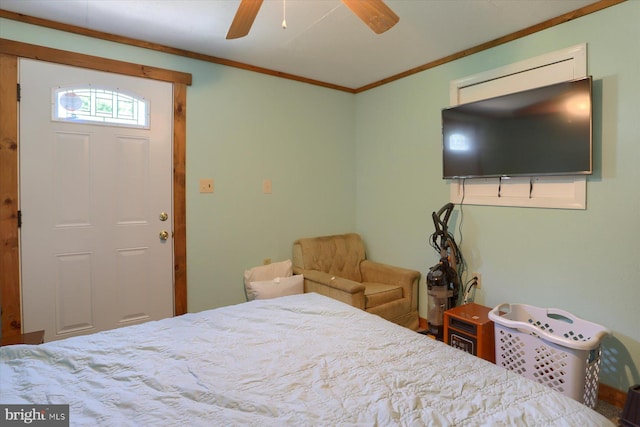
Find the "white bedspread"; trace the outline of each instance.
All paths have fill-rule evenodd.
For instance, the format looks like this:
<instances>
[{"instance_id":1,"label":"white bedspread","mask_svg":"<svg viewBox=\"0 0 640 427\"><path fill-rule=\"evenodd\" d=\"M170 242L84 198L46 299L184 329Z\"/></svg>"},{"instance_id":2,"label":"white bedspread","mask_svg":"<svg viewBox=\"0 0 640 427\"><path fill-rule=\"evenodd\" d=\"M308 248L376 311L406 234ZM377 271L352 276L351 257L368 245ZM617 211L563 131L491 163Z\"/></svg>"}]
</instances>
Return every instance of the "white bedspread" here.
<instances>
[{"instance_id":1,"label":"white bedspread","mask_svg":"<svg viewBox=\"0 0 640 427\"><path fill-rule=\"evenodd\" d=\"M36 346L13 346L0 348L0 403L69 404L71 425L138 426L281 426L396 426L598 426L613 425L596 412L550 389L477 358L339 302L313 293L243 304Z\"/></svg>"}]
</instances>

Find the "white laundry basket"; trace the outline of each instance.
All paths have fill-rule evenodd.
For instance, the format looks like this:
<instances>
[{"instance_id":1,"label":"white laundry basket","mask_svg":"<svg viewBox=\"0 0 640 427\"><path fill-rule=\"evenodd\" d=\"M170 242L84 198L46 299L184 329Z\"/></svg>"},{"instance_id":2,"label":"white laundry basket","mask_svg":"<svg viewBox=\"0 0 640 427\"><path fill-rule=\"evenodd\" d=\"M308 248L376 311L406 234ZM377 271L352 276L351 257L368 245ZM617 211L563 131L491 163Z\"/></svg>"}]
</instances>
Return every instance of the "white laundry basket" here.
<instances>
[{"instance_id":1,"label":"white laundry basket","mask_svg":"<svg viewBox=\"0 0 640 427\"><path fill-rule=\"evenodd\" d=\"M489 318L495 323L495 338L496 364L550 387L594 409L598 399L601 340L611 332L602 326L582 319L562 310L550 308L546 309L523 304L511 304L505 303L497 306L489 312Z\"/></svg>"}]
</instances>

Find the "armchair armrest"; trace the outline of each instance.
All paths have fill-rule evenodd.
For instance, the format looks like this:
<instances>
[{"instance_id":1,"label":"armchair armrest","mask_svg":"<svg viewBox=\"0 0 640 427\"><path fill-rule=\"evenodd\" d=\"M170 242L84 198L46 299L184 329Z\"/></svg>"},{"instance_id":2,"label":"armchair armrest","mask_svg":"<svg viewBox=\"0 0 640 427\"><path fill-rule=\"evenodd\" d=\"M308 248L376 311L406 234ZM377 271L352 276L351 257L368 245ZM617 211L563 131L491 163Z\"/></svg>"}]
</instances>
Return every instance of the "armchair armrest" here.
<instances>
[{"instance_id":1,"label":"armchair armrest","mask_svg":"<svg viewBox=\"0 0 640 427\"><path fill-rule=\"evenodd\" d=\"M363 260L360 265L364 282L372 282L398 285L403 287L403 297L411 300L411 309L417 310L418 287L421 274L419 271L389 265L368 260Z\"/></svg>"},{"instance_id":2,"label":"armchair armrest","mask_svg":"<svg viewBox=\"0 0 640 427\"><path fill-rule=\"evenodd\" d=\"M359 308L364 309L365 300L364 295L365 286L361 283L344 278L339 277L317 270L309 270L298 267L293 267L294 274L302 274L304 277L304 292L315 292L338 300Z\"/></svg>"}]
</instances>

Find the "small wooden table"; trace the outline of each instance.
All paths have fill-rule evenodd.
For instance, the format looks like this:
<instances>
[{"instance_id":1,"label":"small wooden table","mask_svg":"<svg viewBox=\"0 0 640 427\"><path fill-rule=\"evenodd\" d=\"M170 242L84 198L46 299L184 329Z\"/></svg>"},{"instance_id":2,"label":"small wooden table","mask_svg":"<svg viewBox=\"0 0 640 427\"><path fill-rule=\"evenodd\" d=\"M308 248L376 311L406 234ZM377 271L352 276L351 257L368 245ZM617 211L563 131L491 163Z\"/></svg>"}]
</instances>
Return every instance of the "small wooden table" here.
<instances>
[{"instance_id":1,"label":"small wooden table","mask_svg":"<svg viewBox=\"0 0 640 427\"><path fill-rule=\"evenodd\" d=\"M19 344L28 344L32 345L41 344L44 342L44 330L41 330L28 333L14 335L6 337L2 337L0 342L0 346L3 346Z\"/></svg>"}]
</instances>

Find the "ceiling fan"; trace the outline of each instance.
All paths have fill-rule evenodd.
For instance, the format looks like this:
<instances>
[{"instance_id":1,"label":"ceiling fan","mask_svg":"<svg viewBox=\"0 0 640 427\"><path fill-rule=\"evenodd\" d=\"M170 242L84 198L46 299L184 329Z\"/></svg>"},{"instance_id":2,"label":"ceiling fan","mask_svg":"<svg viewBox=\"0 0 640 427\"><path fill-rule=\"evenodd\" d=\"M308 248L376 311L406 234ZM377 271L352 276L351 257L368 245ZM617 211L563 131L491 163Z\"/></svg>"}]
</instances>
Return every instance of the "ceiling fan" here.
<instances>
[{"instance_id":1,"label":"ceiling fan","mask_svg":"<svg viewBox=\"0 0 640 427\"><path fill-rule=\"evenodd\" d=\"M347 7L377 34L383 33L391 28L399 21L399 17L385 4L383 0L341 0ZM225 39L234 39L243 37L248 34L262 4L264 0L241 0L233 21Z\"/></svg>"}]
</instances>

